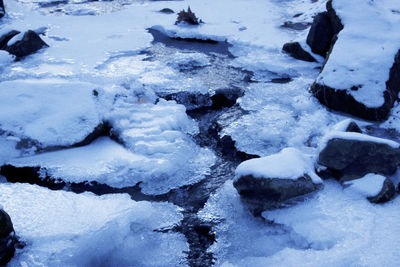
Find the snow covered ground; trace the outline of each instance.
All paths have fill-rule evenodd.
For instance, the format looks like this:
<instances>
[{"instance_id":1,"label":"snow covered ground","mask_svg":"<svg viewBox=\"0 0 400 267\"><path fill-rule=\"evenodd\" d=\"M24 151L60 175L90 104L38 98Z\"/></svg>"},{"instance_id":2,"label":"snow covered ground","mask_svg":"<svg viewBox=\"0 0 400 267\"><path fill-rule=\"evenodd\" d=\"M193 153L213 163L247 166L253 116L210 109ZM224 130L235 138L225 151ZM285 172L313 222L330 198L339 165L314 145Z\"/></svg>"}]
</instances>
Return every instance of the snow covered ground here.
<instances>
[{"instance_id":1,"label":"snow covered ground","mask_svg":"<svg viewBox=\"0 0 400 267\"><path fill-rule=\"evenodd\" d=\"M373 83L381 84L386 78L379 70L391 62L379 67L377 80L369 80L376 68L355 68L355 72L364 74L337 81L327 74L349 57L359 58L358 52L334 57L319 75L323 59L313 54L317 61L312 63L295 60L282 52L283 43L297 41L310 53L305 43L307 32L281 27L286 22L311 23L314 15L324 10L326 1L296 0L192 0L170 1L130 0L98 1L10 0L5 3L7 14L0 22L0 35L12 30L35 30L49 46L19 61L15 61L7 52L0 50L0 165L11 164L17 167L41 167L41 174L69 182L96 181L118 189L139 184L143 194L160 195L209 179L219 159L212 147L200 146L196 136L202 134L198 122L187 115L185 105L158 97L174 93L212 96L219 89L240 88L244 93L236 102L245 114L219 131L219 137L230 136L239 151L265 157L289 147L310 157L300 161L311 172L325 135L347 116L329 112L309 93L309 88L318 76L340 89L360 77L367 80L360 94ZM324 181L324 189L295 206L263 213L264 220L254 218L243 204L232 184L235 175L214 193L198 214L203 221L215 223L216 242L207 250L215 257L217 266L323 266L378 266L395 266L398 261L398 199L380 206L369 203L355 188L374 191L362 184L344 189L335 181ZM12 218L16 232L27 245L17 253L9 266L184 266L188 264L186 256L190 243L183 234L172 231L153 231L173 228L180 223L185 214L179 206L163 202L137 202L125 194L110 194L99 196L88 193L78 194L25 184L9 184L0 176L0 203ZM391 41L374 47L371 55L390 56L399 36L393 26L398 20L400 8L396 0L386 0L381 2L356 0L350 7L359 4L368 11L362 17L376 17L377 40L388 37ZM223 49L187 49L154 41L150 28L173 37L220 41ZM189 6L204 23L198 26L175 25L176 14ZM79 144L101 124L112 129L88 144ZM344 8L346 1L334 0L340 16L351 22L351 13ZM384 128L400 127L397 106ZM365 136L357 133L334 132L335 136L345 138ZM345 30L341 34L345 40L359 35ZM364 19L358 30L368 28L373 20ZM178 193L180 201L188 201L191 195ZM344 45L339 39L335 53L341 53ZM379 105L380 95L375 95L370 105ZM175 14L158 12L164 8L171 8ZM371 63L375 58L369 58L357 64ZM390 140L389 145L398 148L398 143ZM342 69L344 77L348 77L348 69ZM245 77L252 72L250 83ZM369 123L361 122L359 126L366 127ZM374 141L382 139L367 137Z\"/></svg>"}]
</instances>

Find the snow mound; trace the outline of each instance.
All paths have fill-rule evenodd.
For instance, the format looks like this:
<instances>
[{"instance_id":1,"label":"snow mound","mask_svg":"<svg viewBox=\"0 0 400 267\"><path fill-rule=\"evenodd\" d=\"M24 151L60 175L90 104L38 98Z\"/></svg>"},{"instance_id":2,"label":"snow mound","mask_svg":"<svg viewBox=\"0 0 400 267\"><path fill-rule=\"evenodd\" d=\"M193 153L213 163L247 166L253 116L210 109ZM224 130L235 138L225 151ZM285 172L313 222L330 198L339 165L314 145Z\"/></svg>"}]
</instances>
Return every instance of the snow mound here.
<instances>
[{"instance_id":1,"label":"snow mound","mask_svg":"<svg viewBox=\"0 0 400 267\"><path fill-rule=\"evenodd\" d=\"M359 179L352 180L344 183L344 185L349 185L349 186L348 190L352 190L366 197L372 197L378 195L381 191L386 177L385 177L381 175L375 174L370 173L372 174L368 174L363 177Z\"/></svg>"},{"instance_id":2,"label":"snow mound","mask_svg":"<svg viewBox=\"0 0 400 267\"><path fill-rule=\"evenodd\" d=\"M239 165L236 170L236 180L241 177L250 175L256 178L270 178L293 179L297 179L304 176L304 174L308 174L314 183L322 183L322 180L314 173L313 159L303 154L298 150L294 148L286 148L277 154L261 158L247 160Z\"/></svg>"},{"instance_id":3,"label":"snow mound","mask_svg":"<svg viewBox=\"0 0 400 267\"><path fill-rule=\"evenodd\" d=\"M68 146L83 140L101 123L99 115L96 110L96 106L93 97L92 92L94 85L88 83L76 82L70 82L63 80L45 79L43 80L25 80L5 81L0 83L0 129L20 138L28 138L37 141L41 147L56 146Z\"/></svg>"},{"instance_id":4,"label":"snow mound","mask_svg":"<svg viewBox=\"0 0 400 267\"><path fill-rule=\"evenodd\" d=\"M397 29L400 22L400 17L395 11L398 7L398 2L394 0L373 1L357 0L352 1L340 0L333 0L333 7L344 25L344 29L339 33L337 42L336 42L327 62L317 80L317 83L328 86L337 90L345 90L358 101L371 108L381 107L384 102L384 92L386 89L386 82L389 78L389 71L393 64L395 56L400 48L400 36ZM351 90L352 86L360 87L355 90Z\"/></svg>"},{"instance_id":5,"label":"snow mound","mask_svg":"<svg viewBox=\"0 0 400 267\"><path fill-rule=\"evenodd\" d=\"M164 203L152 204L148 202L133 202L128 195L122 194L98 196L88 193L78 194L62 191L53 191L33 185L21 184L0 184L0 201L12 218L15 230L27 246L18 252L8 266L91 266L95 265L120 266L153 266L178 265L184 263L185 255L181 252L188 249L186 242L182 234L172 233L160 233L153 230L167 227L169 228L179 223L182 217L178 208L170 204Z\"/></svg>"}]
</instances>

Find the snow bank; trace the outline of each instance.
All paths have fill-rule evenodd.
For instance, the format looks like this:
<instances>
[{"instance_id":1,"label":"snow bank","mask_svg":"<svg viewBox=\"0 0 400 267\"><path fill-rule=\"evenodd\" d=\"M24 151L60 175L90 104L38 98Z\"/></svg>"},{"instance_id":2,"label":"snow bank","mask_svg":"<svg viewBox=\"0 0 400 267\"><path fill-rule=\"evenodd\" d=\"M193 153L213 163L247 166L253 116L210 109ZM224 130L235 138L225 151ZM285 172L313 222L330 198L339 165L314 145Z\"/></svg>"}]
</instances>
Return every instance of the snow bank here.
<instances>
[{"instance_id":1,"label":"snow bank","mask_svg":"<svg viewBox=\"0 0 400 267\"><path fill-rule=\"evenodd\" d=\"M239 165L236 170L236 179L241 177L250 175L256 178L270 178L293 179L297 179L304 176L304 174L308 174L312 179L314 183L322 183L322 180L315 174L313 164L312 158L308 157L295 148L285 148L280 153L269 156L266 157L248 160Z\"/></svg>"},{"instance_id":2,"label":"snow bank","mask_svg":"<svg viewBox=\"0 0 400 267\"><path fill-rule=\"evenodd\" d=\"M359 179L352 180L344 183L344 185L348 185L349 186L348 190L352 190L366 197L373 197L377 195L381 192L386 177L376 174L368 174L363 177Z\"/></svg>"},{"instance_id":3,"label":"snow bank","mask_svg":"<svg viewBox=\"0 0 400 267\"><path fill-rule=\"evenodd\" d=\"M81 141L94 130L94 128L100 124L100 117L97 113L92 93L94 85L88 83L76 82L70 82L63 80L46 79L42 80L27 80L5 81L0 83L0 128L5 131L9 132L13 135L22 138L28 138L39 142L41 147L54 146L67 146Z\"/></svg>"},{"instance_id":4,"label":"snow bank","mask_svg":"<svg viewBox=\"0 0 400 267\"><path fill-rule=\"evenodd\" d=\"M358 101L366 105L367 107L374 108L382 106L384 102L384 92L386 89L386 82L389 78L389 71L394 62L394 58L400 47L400 34L398 34L398 26L400 22L400 16L391 10L398 8L398 2L395 0L371 1L359 0L350 1L342 0L333 0L333 7L344 25L344 29L339 33L337 42L336 42L327 62L317 80L317 83L339 90L345 90ZM350 90L352 86L361 87L356 90Z\"/></svg>"},{"instance_id":5,"label":"snow bank","mask_svg":"<svg viewBox=\"0 0 400 267\"><path fill-rule=\"evenodd\" d=\"M98 196L88 193L78 194L62 191L53 191L33 185L21 184L0 184L0 201L12 218L15 230L27 246L16 254L8 266L91 266L95 265L120 266L152 266L179 265L183 263L185 255L181 252L188 249L186 242L182 234L172 233L157 233L152 230L173 226L179 223L182 217L177 207L166 203L152 204L148 202L136 202L131 200L129 196L125 194Z\"/></svg>"}]
</instances>

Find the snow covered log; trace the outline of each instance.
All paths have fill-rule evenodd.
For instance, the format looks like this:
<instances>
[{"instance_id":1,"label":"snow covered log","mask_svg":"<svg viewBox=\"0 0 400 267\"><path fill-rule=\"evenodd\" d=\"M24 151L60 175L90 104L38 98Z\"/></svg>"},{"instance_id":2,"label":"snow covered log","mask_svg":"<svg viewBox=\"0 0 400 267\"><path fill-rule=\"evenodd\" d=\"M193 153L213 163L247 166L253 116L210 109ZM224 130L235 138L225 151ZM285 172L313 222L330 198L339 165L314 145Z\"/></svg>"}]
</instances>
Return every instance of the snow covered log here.
<instances>
[{"instance_id":1,"label":"snow covered log","mask_svg":"<svg viewBox=\"0 0 400 267\"><path fill-rule=\"evenodd\" d=\"M340 32L336 41L327 56L326 61L316 82L311 86L311 90L316 98L323 104L332 109L344 112L365 119L377 121L385 120L398 97L400 89L400 38L399 34L393 34L400 22L400 17L392 11L396 9L395 1L386 0L377 2L360 0L351 1L339 0L333 0L327 6L333 9L344 26Z\"/></svg>"},{"instance_id":2,"label":"snow covered log","mask_svg":"<svg viewBox=\"0 0 400 267\"><path fill-rule=\"evenodd\" d=\"M6 265L9 260L14 256L16 239L15 233L12 222L10 216L0 207L0 266L2 266Z\"/></svg>"},{"instance_id":3,"label":"snow covered log","mask_svg":"<svg viewBox=\"0 0 400 267\"><path fill-rule=\"evenodd\" d=\"M375 137L355 132L338 132L334 131L326 136L319 155L318 163L333 171L343 181L359 178L369 173L377 173L385 175L391 175L395 173L400 163L400 151L398 143L390 140Z\"/></svg>"},{"instance_id":4,"label":"snow covered log","mask_svg":"<svg viewBox=\"0 0 400 267\"><path fill-rule=\"evenodd\" d=\"M285 148L280 153L262 158L248 160L239 165L236 171L236 178L234 182L235 187L239 193L242 201L246 204L254 216L259 216L262 211L280 208L289 202L290 199L307 194L322 188L322 180L314 173L312 161L295 148Z\"/></svg>"}]
</instances>

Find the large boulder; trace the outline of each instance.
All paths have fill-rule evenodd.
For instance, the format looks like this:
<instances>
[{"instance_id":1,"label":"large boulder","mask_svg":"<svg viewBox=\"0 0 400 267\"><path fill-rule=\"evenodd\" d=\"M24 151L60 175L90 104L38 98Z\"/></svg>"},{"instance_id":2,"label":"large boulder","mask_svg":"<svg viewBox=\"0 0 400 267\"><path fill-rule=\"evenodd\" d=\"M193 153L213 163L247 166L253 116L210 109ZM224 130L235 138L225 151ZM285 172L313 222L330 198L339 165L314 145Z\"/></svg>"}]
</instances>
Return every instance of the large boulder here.
<instances>
[{"instance_id":1,"label":"large boulder","mask_svg":"<svg viewBox=\"0 0 400 267\"><path fill-rule=\"evenodd\" d=\"M334 173L343 181L359 178L364 176L369 173L376 173L386 175L391 175L395 173L400 163L400 152L399 143L389 140L370 136L354 132L333 132L326 136L319 155L318 163L326 167Z\"/></svg>"},{"instance_id":2,"label":"large boulder","mask_svg":"<svg viewBox=\"0 0 400 267\"><path fill-rule=\"evenodd\" d=\"M343 26L335 11L332 7L332 1L327 1L327 11L317 14L314 18L313 23L308 34L307 39L307 43L311 48L313 52L322 56L325 57L331 48L334 43L336 39L337 34L343 29Z\"/></svg>"},{"instance_id":3,"label":"large boulder","mask_svg":"<svg viewBox=\"0 0 400 267\"><path fill-rule=\"evenodd\" d=\"M11 44L7 45L8 46L4 49L7 51L11 54L15 55L17 58L21 58L29 55L34 53L44 47L48 47L48 45L42 40L38 34L31 30L26 31L20 40L17 40ZM17 38L17 36L16 36L12 38ZM11 41L12 42L14 40L10 40L9 42Z\"/></svg>"},{"instance_id":4,"label":"large boulder","mask_svg":"<svg viewBox=\"0 0 400 267\"><path fill-rule=\"evenodd\" d=\"M0 209L0 266L7 264L7 263L14 255L15 249L15 245L17 242L17 240L11 219L9 215L2 209Z\"/></svg>"},{"instance_id":5,"label":"large boulder","mask_svg":"<svg viewBox=\"0 0 400 267\"><path fill-rule=\"evenodd\" d=\"M287 43L283 46L282 50L286 53L293 57L293 58L309 62L314 62L316 61L314 57L311 54L304 50L298 42L290 42L292 43Z\"/></svg>"},{"instance_id":6,"label":"large boulder","mask_svg":"<svg viewBox=\"0 0 400 267\"><path fill-rule=\"evenodd\" d=\"M358 193L362 195L368 199L372 203L383 203L388 201L392 199L395 194L395 186L391 180L381 175L373 174L368 174L361 178L345 182L344 185L349 187L349 189Z\"/></svg>"},{"instance_id":7,"label":"large boulder","mask_svg":"<svg viewBox=\"0 0 400 267\"><path fill-rule=\"evenodd\" d=\"M372 2L361 0L348 1L344 0L328 1L327 7L328 11L317 16L306 41L311 47L313 52L323 55L327 52L327 57L319 76L311 88L312 94L323 104L329 108L356 116L367 120L380 121L387 119L400 91L400 35L391 33L396 32L400 18L392 18L392 12L390 6L378 5ZM373 20L369 19L374 16Z\"/></svg>"},{"instance_id":8,"label":"large boulder","mask_svg":"<svg viewBox=\"0 0 400 267\"><path fill-rule=\"evenodd\" d=\"M236 170L236 177L234 181L234 186L240 195L241 199L247 206L254 216L260 216L263 211L279 208L283 207L291 202L294 198L308 194L322 188L322 180L314 173L312 160L304 155L296 149L292 148L285 148L280 153L262 158L249 160L240 164Z\"/></svg>"}]
</instances>

